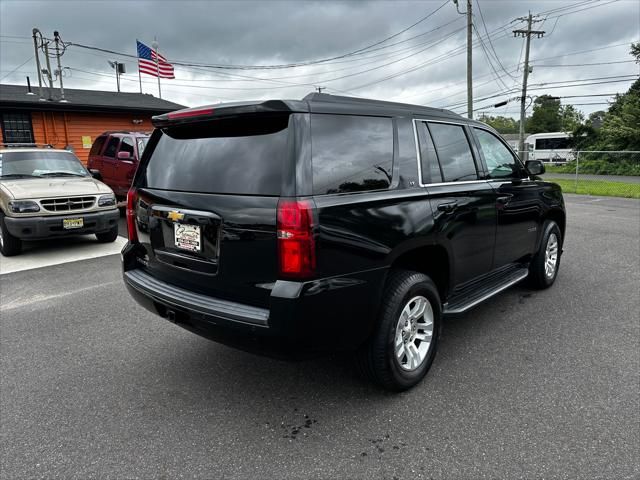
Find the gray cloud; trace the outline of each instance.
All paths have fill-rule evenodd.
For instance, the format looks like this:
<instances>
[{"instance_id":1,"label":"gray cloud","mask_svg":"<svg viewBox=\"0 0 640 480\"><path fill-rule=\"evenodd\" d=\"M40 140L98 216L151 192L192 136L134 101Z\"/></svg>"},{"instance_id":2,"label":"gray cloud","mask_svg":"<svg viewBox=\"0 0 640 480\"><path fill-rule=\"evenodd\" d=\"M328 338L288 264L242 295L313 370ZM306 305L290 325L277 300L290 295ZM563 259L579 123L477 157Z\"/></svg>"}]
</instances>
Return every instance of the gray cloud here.
<instances>
[{"instance_id":1,"label":"gray cloud","mask_svg":"<svg viewBox=\"0 0 640 480\"><path fill-rule=\"evenodd\" d=\"M442 0L389 2L376 1L308 2L280 1L159 1L153 2L119 1L60 1L52 2L3 0L0 4L0 74L3 83L22 83L26 74L36 80L35 61L30 62L10 73L34 53L28 38L33 27L38 27L47 35L58 29L64 40L135 54L135 38L149 44L158 36L161 52L171 60L229 64L271 64L297 62L336 56L371 44L405 28L442 4ZM299 98L319 84L334 93L346 91L357 95L442 106L465 102L465 52L452 56L451 51L465 44L465 31L460 31L441 43L402 61L367 72L359 73L418 51L417 44L440 39L465 25L451 2L429 19L388 43L394 43L454 21L442 29L390 48L365 54L370 59L281 70L259 71L227 71L222 75L210 70L176 67L176 80L163 80L163 97L187 105L196 105L225 100L277 97ZM547 21L540 27L548 32L545 38L532 40L532 56L534 60L621 43L626 44L618 47L536 62L530 84L639 73L638 66L632 63L579 67L545 67L541 64L578 64L630 60L628 43L640 37L640 1L623 0ZM65 81L67 87L115 90L115 78L106 60L116 56L69 47L63 58L64 65L75 69ZM479 0L487 29L491 32L530 11L539 12L576 4L580 1L513 1ZM505 89L494 77L482 49L474 49L475 95L480 98ZM493 45L506 70L516 69L523 40L513 38L508 25L503 38L494 38ZM548 90L555 95L576 95L625 91L630 82ZM129 70L122 83L125 91L138 91L136 60L122 58ZM441 61L369 86L357 87L409 69L442 55ZM497 64L498 75L509 88L519 87L521 71L506 75ZM156 78L143 76L145 93L157 94ZM266 78L285 77L273 82L229 78L229 74ZM489 114L511 113L515 105L500 109L488 109ZM605 97L575 99L575 103L606 101ZM607 105L577 106L587 113ZM476 24L479 31L485 33L476 7ZM476 109L494 101L476 103ZM337 81L332 78L357 74ZM499 96L495 101L517 94Z\"/></svg>"}]
</instances>

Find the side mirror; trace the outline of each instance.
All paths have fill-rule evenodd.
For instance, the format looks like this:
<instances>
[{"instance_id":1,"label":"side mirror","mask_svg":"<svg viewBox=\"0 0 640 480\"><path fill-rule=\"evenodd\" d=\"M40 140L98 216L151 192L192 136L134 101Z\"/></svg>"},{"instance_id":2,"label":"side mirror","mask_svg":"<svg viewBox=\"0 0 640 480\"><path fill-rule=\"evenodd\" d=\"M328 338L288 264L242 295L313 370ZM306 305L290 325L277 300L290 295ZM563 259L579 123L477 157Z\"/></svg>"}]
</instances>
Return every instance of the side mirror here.
<instances>
[{"instance_id":1,"label":"side mirror","mask_svg":"<svg viewBox=\"0 0 640 480\"><path fill-rule=\"evenodd\" d=\"M132 156L131 156L130 152L126 151L119 151L117 154L117 158L121 160L132 160Z\"/></svg>"},{"instance_id":2,"label":"side mirror","mask_svg":"<svg viewBox=\"0 0 640 480\"><path fill-rule=\"evenodd\" d=\"M543 162L539 160L527 160L525 163L525 167L528 173L533 176L541 175L545 173L545 167Z\"/></svg>"},{"instance_id":3,"label":"side mirror","mask_svg":"<svg viewBox=\"0 0 640 480\"><path fill-rule=\"evenodd\" d=\"M89 169L91 176L97 180L102 181L102 176L100 171L96 169Z\"/></svg>"}]
</instances>

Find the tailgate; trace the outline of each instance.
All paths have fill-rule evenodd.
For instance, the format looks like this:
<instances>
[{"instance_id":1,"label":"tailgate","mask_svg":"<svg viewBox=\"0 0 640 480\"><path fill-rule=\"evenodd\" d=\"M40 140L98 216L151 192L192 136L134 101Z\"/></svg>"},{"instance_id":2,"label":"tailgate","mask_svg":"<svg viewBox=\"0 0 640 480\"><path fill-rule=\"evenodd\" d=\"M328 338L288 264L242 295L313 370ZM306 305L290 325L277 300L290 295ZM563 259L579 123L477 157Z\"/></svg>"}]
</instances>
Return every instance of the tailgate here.
<instances>
[{"instance_id":1,"label":"tailgate","mask_svg":"<svg viewBox=\"0 0 640 480\"><path fill-rule=\"evenodd\" d=\"M160 191L151 189L143 189L138 192L136 222L139 240L146 254L140 261L141 267L160 280L203 294L259 306L268 306L270 286L278 277L276 231L276 212L278 197L239 196Z\"/></svg>"},{"instance_id":2,"label":"tailgate","mask_svg":"<svg viewBox=\"0 0 640 480\"><path fill-rule=\"evenodd\" d=\"M271 114L208 119L170 126L155 131L148 145L134 182L137 193L135 208L138 237L146 254L139 262L149 273L168 283L203 294L261 307L268 306L270 290L278 275L276 227L277 204L282 193L291 159L289 146L290 118L288 114Z\"/></svg>"}]
</instances>

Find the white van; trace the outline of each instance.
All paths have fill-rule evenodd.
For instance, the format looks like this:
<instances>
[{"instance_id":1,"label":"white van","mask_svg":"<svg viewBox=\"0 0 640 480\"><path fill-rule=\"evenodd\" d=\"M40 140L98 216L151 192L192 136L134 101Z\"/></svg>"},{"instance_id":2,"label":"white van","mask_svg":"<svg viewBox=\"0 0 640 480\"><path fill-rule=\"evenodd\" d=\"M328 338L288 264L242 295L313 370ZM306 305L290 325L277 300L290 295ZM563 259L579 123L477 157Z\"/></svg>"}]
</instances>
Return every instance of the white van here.
<instances>
[{"instance_id":1,"label":"white van","mask_svg":"<svg viewBox=\"0 0 640 480\"><path fill-rule=\"evenodd\" d=\"M529 159L540 160L544 162L563 163L575 159L575 153L572 149L571 144L571 134L563 132L551 132L545 133L532 134L525 139L529 153Z\"/></svg>"}]
</instances>

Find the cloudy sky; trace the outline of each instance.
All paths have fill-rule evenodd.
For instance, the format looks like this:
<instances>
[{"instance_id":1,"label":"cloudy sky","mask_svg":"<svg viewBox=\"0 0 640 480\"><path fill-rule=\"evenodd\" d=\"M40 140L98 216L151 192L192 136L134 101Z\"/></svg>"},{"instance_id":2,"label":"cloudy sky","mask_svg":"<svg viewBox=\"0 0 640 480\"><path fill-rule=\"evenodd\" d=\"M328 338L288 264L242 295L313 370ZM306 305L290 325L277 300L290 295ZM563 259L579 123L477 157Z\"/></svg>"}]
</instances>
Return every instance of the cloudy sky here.
<instances>
[{"instance_id":1,"label":"cloudy sky","mask_svg":"<svg viewBox=\"0 0 640 480\"><path fill-rule=\"evenodd\" d=\"M24 84L27 74L37 84L31 29L36 26L49 38L58 29L64 42L82 44L134 56L136 38L150 46L156 36L161 54L175 62L176 80L162 80L162 97L189 106L243 99L300 98L317 87L324 87L326 92L384 99L449 108L460 113L466 112L466 22L451 0L395 1L170 1L54 1L0 0L0 83ZM636 0L473 0L474 24L474 91L476 113L515 115L519 109L515 101L496 109L492 104L517 96L521 83L524 39L513 37L512 30L525 26L518 18L530 12L539 15L533 28L546 31L544 38L532 38L531 50L533 72L529 77L530 95L553 94L587 113L605 108L611 94L625 91L640 71L629 55L630 42L640 40L640 2ZM115 76L107 60L124 61L128 73L122 77L122 91L139 91L136 59L69 45L62 57L65 87L116 90ZM143 92L158 96L157 79L143 74ZM280 68L228 68L239 66L276 66ZM464 11L466 0L460 0L460 10Z\"/></svg>"}]
</instances>

